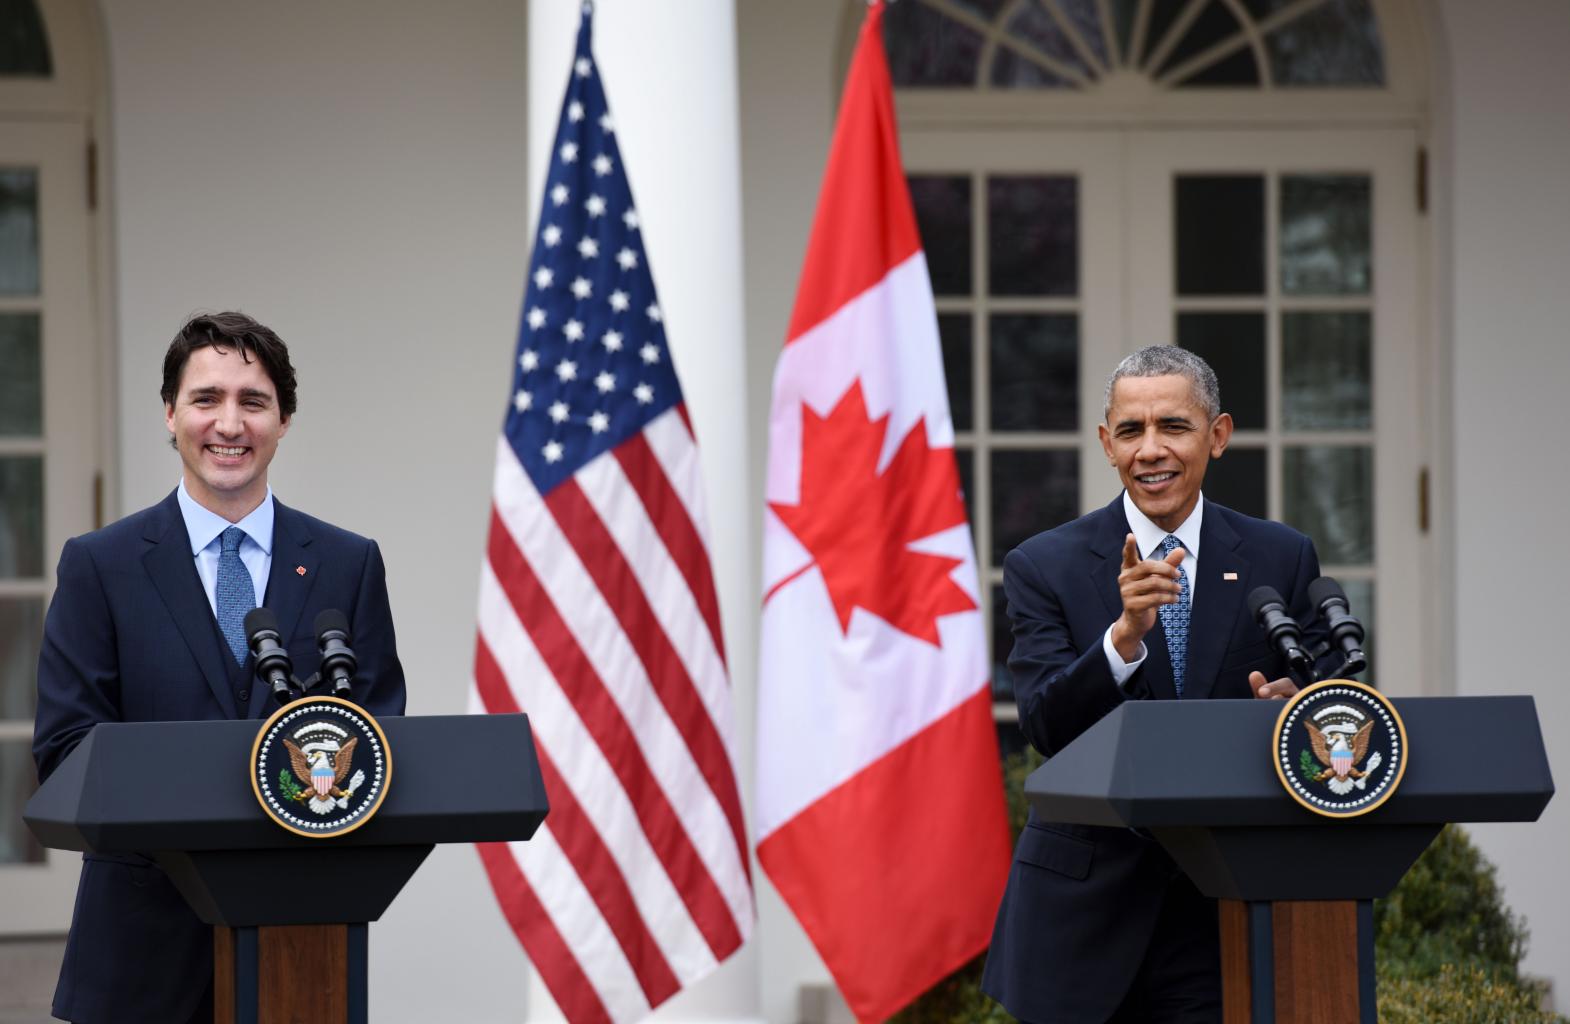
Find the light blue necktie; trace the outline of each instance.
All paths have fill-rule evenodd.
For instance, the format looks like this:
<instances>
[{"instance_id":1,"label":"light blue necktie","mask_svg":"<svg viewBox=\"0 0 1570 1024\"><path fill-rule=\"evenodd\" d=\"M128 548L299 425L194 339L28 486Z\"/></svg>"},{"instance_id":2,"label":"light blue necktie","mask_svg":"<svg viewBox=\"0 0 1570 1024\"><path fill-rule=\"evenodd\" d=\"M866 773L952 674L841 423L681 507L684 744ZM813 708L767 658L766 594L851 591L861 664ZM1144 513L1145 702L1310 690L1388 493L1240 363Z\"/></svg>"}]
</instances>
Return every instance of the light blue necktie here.
<instances>
[{"instance_id":1,"label":"light blue necktie","mask_svg":"<svg viewBox=\"0 0 1570 1024\"><path fill-rule=\"evenodd\" d=\"M239 555L239 546L246 533L236 526L229 526L221 536L222 547L218 565L216 585L216 610L219 627L237 663L243 665L249 652L243 624L245 615L256 606L253 579Z\"/></svg>"},{"instance_id":2,"label":"light blue necktie","mask_svg":"<svg viewBox=\"0 0 1570 1024\"><path fill-rule=\"evenodd\" d=\"M1185 571L1179 566L1179 598L1176 603L1159 606L1159 616L1165 633L1172 669L1173 680L1177 696L1181 700L1184 690L1190 609L1190 585ZM1165 558L1174 550L1184 546L1175 535L1168 535L1163 540L1159 548L1160 557Z\"/></svg>"}]
</instances>

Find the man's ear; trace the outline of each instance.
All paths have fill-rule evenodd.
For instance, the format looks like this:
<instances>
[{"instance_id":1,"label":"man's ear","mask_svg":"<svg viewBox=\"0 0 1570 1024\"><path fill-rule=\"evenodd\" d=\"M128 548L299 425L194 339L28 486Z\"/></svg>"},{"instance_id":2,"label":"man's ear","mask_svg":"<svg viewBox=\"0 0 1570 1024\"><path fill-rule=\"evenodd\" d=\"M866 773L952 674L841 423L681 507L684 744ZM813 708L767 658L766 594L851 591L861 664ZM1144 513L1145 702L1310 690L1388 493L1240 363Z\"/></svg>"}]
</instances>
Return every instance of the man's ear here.
<instances>
[{"instance_id":1,"label":"man's ear","mask_svg":"<svg viewBox=\"0 0 1570 1024\"><path fill-rule=\"evenodd\" d=\"M1110 464L1113 468L1117 468L1117 463L1113 452L1111 435L1106 423L1098 424L1098 435L1102 445L1105 454Z\"/></svg>"},{"instance_id":2,"label":"man's ear","mask_svg":"<svg viewBox=\"0 0 1570 1024\"><path fill-rule=\"evenodd\" d=\"M1219 458L1225 450L1228 444L1234 428L1232 417L1227 413L1221 413L1212 423L1210 429L1210 452L1211 458Z\"/></svg>"},{"instance_id":3,"label":"man's ear","mask_svg":"<svg viewBox=\"0 0 1570 1024\"><path fill-rule=\"evenodd\" d=\"M279 437L280 439L287 433L292 421L292 416L281 416L280 423Z\"/></svg>"},{"instance_id":4,"label":"man's ear","mask_svg":"<svg viewBox=\"0 0 1570 1024\"><path fill-rule=\"evenodd\" d=\"M175 431L175 412L173 404L165 403L166 427L172 436Z\"/></svg>"}]
</instances>

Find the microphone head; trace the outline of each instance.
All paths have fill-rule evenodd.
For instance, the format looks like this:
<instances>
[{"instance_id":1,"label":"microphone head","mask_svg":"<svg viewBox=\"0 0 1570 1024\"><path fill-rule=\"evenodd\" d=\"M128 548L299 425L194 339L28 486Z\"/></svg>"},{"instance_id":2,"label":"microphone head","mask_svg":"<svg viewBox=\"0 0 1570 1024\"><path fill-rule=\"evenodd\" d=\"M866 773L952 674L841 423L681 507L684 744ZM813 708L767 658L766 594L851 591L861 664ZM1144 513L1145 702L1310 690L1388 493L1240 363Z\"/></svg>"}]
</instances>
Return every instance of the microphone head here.
<instances>
[{"instance_id":1,"label":"microphone head","mask_svg":"<svg viewBox=\"0 0 1570 1024\"><path fill-rule=\"evenodd\" d=\"M278 631L278 624L276 616L271 610L265 607L255 607L245 615L243 622L243 628L249 642L254 642L254 638L258 633L271 631L275 635Z\"/></svg>"},{"instance_id":2,"label":"microphone head","mask_svg":"<svg viewBox=\"0 0 1570 1024\"><path fill-rule=\"evenodd\" d=\"M319 640L327 633L331 631L341 632L346 643L349 641L350 633L349 623L344 613L337 609L325 609L317 615L314 621L315 632Z\"/></svg>"},{"instance_id":3,"label":"microphone head","mask_svg":"<svg viewBox=\"0 0 1570 1024\"><path fill-rule=\"evenodd\" d=\"M1269 586L1262 586L1251 591L1247 598L1247 602L1250 613L1253 618L1258 619L1262 611L1269 605L1274 604L1284 609L1285 603L1280 594L1273 588Z\"/></svg>"},{"instance_id":4,"label":"microphone head","mask_svg":"<svg viewBox=\"0 0 1570 1024\"><path fill-rule=\"evenodd\" d=\"M1342 587L1333 578L1326 576L1321 576L1310 583L1308 587L1308 597L1313 607L1322 608L1329 601L1338 599L1343 606L1348 606L1347 597Z\"/></svg>"}]
</instances>

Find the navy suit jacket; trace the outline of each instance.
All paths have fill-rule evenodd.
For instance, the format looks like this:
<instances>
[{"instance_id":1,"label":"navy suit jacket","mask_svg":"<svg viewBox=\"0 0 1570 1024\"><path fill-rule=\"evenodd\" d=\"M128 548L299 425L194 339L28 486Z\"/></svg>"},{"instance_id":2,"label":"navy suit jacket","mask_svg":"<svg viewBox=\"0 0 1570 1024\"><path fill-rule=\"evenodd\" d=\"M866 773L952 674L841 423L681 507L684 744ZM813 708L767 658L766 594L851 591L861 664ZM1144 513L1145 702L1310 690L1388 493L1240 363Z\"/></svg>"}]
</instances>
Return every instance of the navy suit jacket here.
<instances>
[{"instance_id":1,"label":"navy suit jacket","mask_svg":"<svg viewBox=\"0 0 1570 1024\"><path fill-rule=\"evenodd\" d=\"M197 570L174 492L158 504L64 545L57 572L57 587L47 615L39 665L34 751L40 779L47 778L97 723L258 718L272 711L270 694L254 678L251 661L239 668L223 642ZM212 971L212 937L155 863L141 856L87 853L52 1013L70 1021L180 1022L189 1019L205 993ZM383 561L375 543L275 502L272 562L264 605L275 612L297 675L302 679L317 671L320 659L313 633L315 614L330 607L347 615L359 664L353 697L375 716L401 715L405 706L405 680L396 653Z\"/></svg>"},{"instance_id":2,"label":"navy suit jacket","mask_svg":"<svg viewBox=\"0 0 1570 1024\"><path fill-rule=\"evenodd\" d=\"M1180 874L1156 843L1130 830L1037 821L1033 812L1019 839L984 974L983 988L1016 1016L1037 1024L1105 1021L1123 1001L1148 950L1166 889ZM1122 610L1118 582L1128 525L1120 495L1108 506L1026 541L1006 556L1004 585L1015 643L1009 661L1022 731L1031 744L1049 759L1125 699L1177 699L1161 621L1143 638L1148 656L1122 688L1114 682L1101 640ZM1321 574L1311 540L1284 525L1255 519L1206 500L1200 535L1196 587L1191 609L1184 699L1253 698L1247 675L1256 669L1273 679L1285 674L1278 658L1247 610L1246 594L1264 584L1279 590L1300 623L1312 619L1306 586ZM1213 942L1214 923L1195 940ZM1305 631L1314 643L1324 635L1317 626Z\"/></svg>"}]
</instances>

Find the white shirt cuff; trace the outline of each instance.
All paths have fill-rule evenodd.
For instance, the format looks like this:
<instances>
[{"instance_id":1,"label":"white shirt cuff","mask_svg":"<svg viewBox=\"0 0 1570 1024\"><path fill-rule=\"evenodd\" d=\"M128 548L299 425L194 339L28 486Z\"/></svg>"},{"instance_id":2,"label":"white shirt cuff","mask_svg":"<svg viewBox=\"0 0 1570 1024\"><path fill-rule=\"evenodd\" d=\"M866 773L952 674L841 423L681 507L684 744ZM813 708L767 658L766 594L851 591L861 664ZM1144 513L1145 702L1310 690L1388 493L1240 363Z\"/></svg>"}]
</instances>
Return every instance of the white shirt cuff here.
<instances>
[{"instance_id":1,"label":"white shirt cuff","mask_svg":"<svg viewBox=\"0 0 1570 1024\"><path fill-rule=\"evenodd\" d=\"M1126 662L1117 651L1112 641L1112 627L1109 626L1103 637L1103 647L1114 681L1122 689L1148 655L1145 646L1141 641L1136 659L1131 662Z\"/></svg>"}]
</instances>

